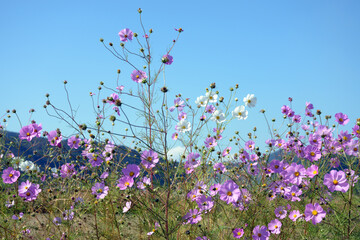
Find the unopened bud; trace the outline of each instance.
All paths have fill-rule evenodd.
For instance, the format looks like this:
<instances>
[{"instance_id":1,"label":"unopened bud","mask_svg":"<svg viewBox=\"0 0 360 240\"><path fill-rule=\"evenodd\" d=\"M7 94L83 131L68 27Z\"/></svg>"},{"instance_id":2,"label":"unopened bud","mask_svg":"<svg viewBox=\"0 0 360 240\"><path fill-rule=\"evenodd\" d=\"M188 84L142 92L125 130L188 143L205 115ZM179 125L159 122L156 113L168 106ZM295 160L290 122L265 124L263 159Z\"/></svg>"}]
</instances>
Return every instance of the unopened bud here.
<instances>
[{"instance_id":1,"label":"unopened bud","mask_svg":"<svg viewBox=\"0 0 360 240\"><path fill-rule=\"evenodd\" d=\"M100 42L103 42L105 40L102 38L100 38Z\"/></svg>"},{"instance_id":2,"label":"unopened bud","mask_svg":"<svg viewBox=\"0 0 360 240\"><path fill-rule=\"evenodd\" d=\"M110 46L112 47L113 45L114 44L110 42L109 45Z\"/></svg>"}]
</instances>

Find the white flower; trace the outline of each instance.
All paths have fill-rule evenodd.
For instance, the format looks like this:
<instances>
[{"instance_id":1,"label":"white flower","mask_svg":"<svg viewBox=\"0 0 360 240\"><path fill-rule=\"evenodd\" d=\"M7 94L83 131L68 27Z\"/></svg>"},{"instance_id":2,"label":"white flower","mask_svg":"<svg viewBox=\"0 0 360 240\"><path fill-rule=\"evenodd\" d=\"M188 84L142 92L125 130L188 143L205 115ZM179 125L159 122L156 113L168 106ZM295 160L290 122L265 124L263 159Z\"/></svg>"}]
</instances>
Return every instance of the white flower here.
<instances>
[{"instance_id":1,"label":"white flower","mask_svg":"<svg viewBox=\"0 0 360 240\"><path fill-rule=\"evenodd\" d=\"M247 119L248 115L248 111L247 110L246 111L244 106L239 106L235 108L233 112L232 110L232 115L240 120L244 120Z\"/></svg>"},{"instance_id":2,"label":"white flower","mask_svg":"<svg viewBox=\"0 0 360 240\"><path fill-rule=\"evenodd\" d=\"M208 98L204 96L201 96L197 97L197 98L195 102L196 104L202 106L200 107L204 107L206 106L208 102Z\"/></svg>"},{"instance_id":3,"label":"white flower","mask_svg":"<svg viewBox=\"0 0 360 240\"><path fill-rule=\"evenodd\" d=\"M36 167L34 163L30 161L26 160L28 161L24 161L19 164L20 170L24 172L28 172L34 170L36 170Z\"/></svg>"},{"instance_id":4,"label":"white flower","mask_svg":"<svg viewBox=\"0 0 360 240\"><path fill-rule=\"evenodd\" d=\"M184 132L192 130L191 129L191 123L186 120L187 119L183 119L181 120L180 120L176 126L176 130L180 132Z\"/></svg>"},{"instance_id":5,"label":"white flower","mask_svg":"<svg viewBox=\"0 0 360 240\"><path fill-rule=\"evenodd\" d=\"M209 102L214 103L216 103L218 98L218 95L214 92L206 92L206 98L207 98Z\"/></svg>"},{"instance_id":6,"label":"white flower","mask_svg":"<svg viewBox=\"0 0 360 240\"><path fill-rule=\"evenodd\" d=\"M211 120L216 121L218 122L216 123L221 123L225 121L225 114L220 110L215 110L213 114L212 115Z\"/></svg>"},{"instance_id":7,"label":"white flower","mask_svg":"<svg viewBox=\"0 0 360 240\"><path fill-rule=\"evenodd\" d=\"M20 164L25 161L23 158L18 157L14 157L11 161L11 164L13 164L13 168L16 169L18 169Z\"/></svg>"},{"instance_id":8,"label":"white flower","mask_svg":"<svg viewBox=\"0 0 360 240\"><path fill-rule=\"evenodd\" d=\"M131 201L128 201L123 209L123 213L125 213L130 210L132 202L131 204Z\"/></svg>"},{"instance_id":9,"label":"white flower","mask_svg":"<svg viewBox=\"0 0 360 240\"><path fill-rule=\"evenodd\" d=\"M243 100L246 106L252 108L250 107L255 107L255 106L257 102L257 98L253 95L255 94L248 94Z\"/></svg>"}]
</instances>

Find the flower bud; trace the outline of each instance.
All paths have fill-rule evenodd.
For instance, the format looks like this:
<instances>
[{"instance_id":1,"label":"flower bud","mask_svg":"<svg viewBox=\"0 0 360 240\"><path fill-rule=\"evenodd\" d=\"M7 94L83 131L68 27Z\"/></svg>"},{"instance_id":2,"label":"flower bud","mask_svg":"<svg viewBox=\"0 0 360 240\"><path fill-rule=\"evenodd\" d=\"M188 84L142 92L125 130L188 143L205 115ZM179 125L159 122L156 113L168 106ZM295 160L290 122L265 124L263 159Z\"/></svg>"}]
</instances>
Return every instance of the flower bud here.
<instances>
[{"instance_id":1,"label":"flower bud","mask_svg":"<svg viewBox=\"0 0 360 240\"><path fill-rule=\"evenodd\" d=\"M212 89L216 88L216 83L211 83L210 86L211 90Z\"/></svg>"},{"instance_id":2,"label":"flower bud","mask_svg":"<svg viewBox=\"0 0 360 240\"><path fill-rule=\"evenodd\" d=\"M110 42L109 45L110 46L112 47L113 45L114 44Z\"/></svg>"},{"instance_id":3,"label":"flower bud","mask_svg":"<svg viewBox=\"0 0 360 240\"><path fill-rule=\"evenodd\" d=\"M140 7L138 10L139 15L140 14L142 13L142 9Z\"/></svg>"},{"instance_id":4,"label":"flower bud","mask_svg":"<svg viewBox=\"0 0 360 240\"><path fill-rule=\"evenodd\" d=\"M105 40L102 38L100 38L100 42L103 42Z\"/></svg>"}]
</instances>

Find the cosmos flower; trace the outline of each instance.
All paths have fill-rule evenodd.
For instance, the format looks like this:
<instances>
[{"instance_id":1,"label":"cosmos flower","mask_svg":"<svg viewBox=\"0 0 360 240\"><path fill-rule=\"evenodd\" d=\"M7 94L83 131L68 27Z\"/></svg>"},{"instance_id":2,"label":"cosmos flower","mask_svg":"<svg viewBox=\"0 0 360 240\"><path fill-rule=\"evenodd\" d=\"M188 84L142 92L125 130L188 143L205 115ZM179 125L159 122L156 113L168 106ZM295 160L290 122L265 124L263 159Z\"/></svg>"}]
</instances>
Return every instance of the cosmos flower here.
<instances>
[{"instance_id":1,"label":"cosmos flower","mask_svg":"<svg viewBox=\"0 0 360 240\"><path fill-rule=\"evenodd\" d=\"M120 38L121 41L126 42L129 40L131 41L133 38L133 33L130 29L126 28L122 30L118 33L118 34Z\"/></svg>"},{"instance_id":2,"label":"cosmos flower","mask_svg":"<svg viewBox=\"0 0 360 240\"><path fill-rule=\"evenodd\" d=\"M324 219L326 215L326 213L321 206L317 203L313 204L310 203L306 205L304 215L305 213L305 219L306 221L310 221L311 220L314 225L322 221L323 217Z\"/></svg>"}]
</instances>

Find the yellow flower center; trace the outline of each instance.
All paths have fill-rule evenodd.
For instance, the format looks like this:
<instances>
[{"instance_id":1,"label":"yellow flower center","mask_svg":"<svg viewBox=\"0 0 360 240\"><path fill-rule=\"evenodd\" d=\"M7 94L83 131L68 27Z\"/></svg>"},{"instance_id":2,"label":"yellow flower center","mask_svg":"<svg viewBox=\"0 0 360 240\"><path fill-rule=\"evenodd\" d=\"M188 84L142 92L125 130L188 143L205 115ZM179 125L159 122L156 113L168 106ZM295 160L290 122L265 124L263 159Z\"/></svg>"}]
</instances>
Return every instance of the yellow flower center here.
<instances>
[{"instance_id":1,"label":"yellow flower center","mask_svg":"<svg viewBox=\"0 0 360 240\"><path fill-rule=\"evenodd\" d=\"M314 170L313 173L314 175L318 174L317 170Z\"/></svg>"},{"instance_id":2,"label":"yellow flower center","mask_svg":"<svg viewBox=\"0 0 360 240\"><path fill-rule=\"evenodd\" d=\"M136 78L139 78L139 75L136 75Z\"/></svg>"},{"instance_id":3,"label":"yellow flower center","mask_svg":"<svg viewBox=\"0 0 360 240\"><path fill-rule=\"evenodd\" d=\"M126 183L123 185L128 186L130 185L129 182L124 182Z\"/></svg>"},{"instance_id":4,"label":"yellow flower center","mask_svg":"<svg viewBox=\"0 0 360 240\"><path fill-rule=\"evenodd\" d=\"M241 234L240 230L238 233L237 231L237 235L240 236Z\"/></svg>"},{"instance_id":5,"label":"yellow flower center","mask_svg":"<svg viewBox=\"0 0 360 240\"><path fill-rule=\"evenodd\" d=\"M261 233L258 233L258 237L261 237L262 236Z\"/></svg>"},{"instance_id":6,"label":"yellow flower center","mask_svg":"<svg viewBox=\"0 0 360 240\"><path fill-rule=\"evenodd\" d=\"M25 194L28 196L30 196L30 193L28 192Z\"/></svg>"},{"instance_id":7,"label":"yellow flower center","mask_svg":"<svg viewBox=\"0 0 360 240\"><path fill-rule=\"evenodd\" d=\"M338 182L335 178L335 180L333 180L333 184L336 185L338 184Z\"/></svg>"},{"instance_id":8,"label":"yellow flower center","mask_svg":"<svg viewBox=\"0 0 360 240\"><path fill-rule=\"evenodd\" d=\"M252 145L249 145L249 148L252 148Z\"/></svg>"},{"instance_id":9,"label":"yellow flower center","mask_svg":"<svg viewBox=\"0 0 360 240\"><path fill-rule=\"evenodd\" d=\"M227 193L228 196L232 196L232 192L230 191L228 192Z\"/></svg>"},{"instance_id":10,"label":"yellow flower center","mask_svg":"<svg viewBox=\"0 0 360 240\"><path fill-rule=\"evenodd\" d=\"M295 193L291 193L292 197L293 196L297 195Z\"/></svg>"},{"instance_id":11,"label":"yellow flower center","mask_svg":"<svg viewBox=\"0 0 360 240\"><path fill-rule=\"evenodd\" d=\"M297 216L297 214L295 214L294 213L293 218L296 218Z\"/></svg>"},{"instance_id":12,"label":"yellow flower center","mask_svg":"<svg viewBox=\"0 0 360 240\"><path fill-rule=\"evenodd\" d=\"M315 217L318 213L316 210L313 210L312 213Z\"/></svg>"},{"instance_id":13,"label":"yellow flower center","mask_svg":"<svg viewBox=\"0 0 360 240\"><path fill-rule=\"evenodd\" d=\"M316 153L312 152L310 154L312 157L316 155L314 154Z\"/></svg>"},{"instance_id":14,"label":"yellow flower center","mask_svg":"<svg viewBox=\"0 0 360 240\"><path fill-rule=\"evenodd\" d=\"M128 174L132 177L134 174L135 173L131 172Z\"/></svg>"},{"instance_id":15,"label":"yellow flower center","mask_svg":"<svg viewBox=\"0 0 360 240\"><path fill-rule=\"evenodd\" d=\"M148 157L147 160L151 162L152 161L152 157Z\"/></svg>"},{"instance_id":16,"label":"yellow flower center","mask_svg":"<svg viewBox=\"0 0 360 240\"><path fill-rule=\"evenodd\" d=\"M276 230L278 227L277 225L274 226Z\"/></svg>"},{"instance_id":17,"label":"yellow flower center","mask_svg":"<svg viewBox=\"0 0 360 240\"><path fill-rule=\"evenodd\" d=\"M27 136L30 136L30 133L26 133Z\"/></svg>"},{"instance_id":18,"label":"yellow flower center","mask_svg":"<svg viewBox=\"0 0 360 240\"><path fill-rule=\"evenodd\" d=\"M299 172L295 172L294 174L297 178L300 174Z\"/></svg>"},{"instance_id":19,"label":"yellow flower center","mask_svg":"<svg viewBox=\"0 0 360 240\"><path fill-rule=\"evenodd\" d=\"M280 167L277 165L275 165L275 169L278 169Z\"/></svg>"},{"instance_id":20,"label":"yellow flower center","mask_svg":"<svg viewBox=\"0 0 360 240\"><path fill-rule=\"evenodd\" d=\"M12 177L14 175L11 173L10 172L9 177Z\"/></svg>"}]
</instances>

